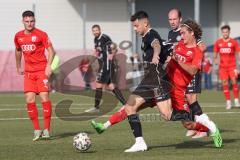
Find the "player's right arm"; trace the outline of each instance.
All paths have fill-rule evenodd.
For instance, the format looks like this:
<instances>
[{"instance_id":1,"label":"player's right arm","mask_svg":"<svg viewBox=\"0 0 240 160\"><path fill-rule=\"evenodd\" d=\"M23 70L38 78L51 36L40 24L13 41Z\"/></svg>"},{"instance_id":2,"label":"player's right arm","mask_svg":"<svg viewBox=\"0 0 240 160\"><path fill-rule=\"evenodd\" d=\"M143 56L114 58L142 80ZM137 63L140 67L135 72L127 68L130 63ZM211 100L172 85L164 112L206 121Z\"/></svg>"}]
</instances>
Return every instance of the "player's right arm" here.
<instances>
[{"instance_id":1,"label":"player's right arm","mask_svg":"<svg viewBox=\"0 0 240 160\"><path fill-rule=\"evenodd\" d=\"M21 52L21 50L16 48L15 51L16 65L17 72L19 75L23 75L24 73L21 67L22 50Z\"/></svg>"},{"instance_id":2,"label":"player's right arm","mask_svg":"<svg viewBox=\"0 0 240 160\"><path fill-rule=\"evenodd\" d=\"M17 73L20 75L23 75L24 73L21 67L22 52L22 51L17 39L17 35L16 34L14 38L14 42L16 49L15 47L15 52L16 66Z\"/></svg>"},{"instance_id":3,"label":"player's right arm","mask_svg":"<svg viewBox=\"0 0 240 160\"><path fill-rule=\"evenodd\" d=\"M217 41L214 45L213 52L213 61L216 66L218 63L217 57L219 49L218 46L217 42L219 41Z\"/></svg>"}]
</instances>

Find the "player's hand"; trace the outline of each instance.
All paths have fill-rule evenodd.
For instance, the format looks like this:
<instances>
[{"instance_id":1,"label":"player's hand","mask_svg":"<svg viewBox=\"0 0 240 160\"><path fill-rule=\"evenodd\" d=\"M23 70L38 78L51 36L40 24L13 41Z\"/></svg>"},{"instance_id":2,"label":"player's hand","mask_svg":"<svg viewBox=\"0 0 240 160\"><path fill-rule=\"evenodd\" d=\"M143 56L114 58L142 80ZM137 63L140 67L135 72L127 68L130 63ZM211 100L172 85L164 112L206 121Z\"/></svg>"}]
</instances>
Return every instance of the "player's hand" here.
<instances>
[{"instance_id":1,"label":"player's hand","mask_svg":"<svg viewBox=\"0 0 240 160\"><path fill-rule=\"evenodd\" d=\"M153 56L152 62L150 63L157 65L159 62L159 56Z\"/></svg>"},{"instance_id":2,"label":"player's hand","mask_svg":"<svg viewBox=\"0 0 240 160\"><path fill-rule=\"evenodd\" d=\"M17 68L17 73L20 75L24 75L24 71L20 68Z\"/></svg>"},{"instance_id":3,"label":"player's hand","mask_svg":"<svg viewBox=\"0 0 240 160\"><path fill-rule=\"evenodd\" d=\"M48 77L50 77L51 73L52 75L52 70L50 65L47 65L45 71L45 75Z\"/></svg>"}]
</instances>

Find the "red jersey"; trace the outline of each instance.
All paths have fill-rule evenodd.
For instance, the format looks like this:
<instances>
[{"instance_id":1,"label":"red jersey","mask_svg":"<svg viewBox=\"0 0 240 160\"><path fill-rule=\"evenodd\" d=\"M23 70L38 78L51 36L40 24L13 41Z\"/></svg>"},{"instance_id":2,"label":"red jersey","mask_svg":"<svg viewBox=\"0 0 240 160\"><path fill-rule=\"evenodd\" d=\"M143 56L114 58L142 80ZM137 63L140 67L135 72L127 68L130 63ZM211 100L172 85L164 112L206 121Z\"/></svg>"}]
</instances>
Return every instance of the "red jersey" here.
<instances>
[{"instance_id":1,"label":"red jersey","mask_svg":"<svg viewBox=\"0 0 240 160\"><path fill-rule=\"evenodd\" d=\"M179 42L175 48L175 52L176 56L179 60L179 62L187 64L196 66L199 70L201 69L201 65L203 57L203 53L202 52L198 47L188 48L186 47L182 41L180 42ZM180 87L185 90L193 78L193 75L191 75L180 66L175 60L171 59L168 65L168 74L169 78L173 85Z\"/></svg>"},{"instance_id":2,"label":"red jersey","mask_svg":"<svg viewBox=\"0 0 240 160\"><path fill-rule=\"evenodd\" d=\"M224 68L235 67L236 67L236 60L235 53L239 51L239 47L237 41L231 38L230 39L230 40L226 42L222 39L217 40L214 45L214 52L219 53L220 55L220 67Z\"/></svg>"},{"instance_id":3,"label":"red jersey","mask_svg":"<svg viewBox=\"0 0 240 160\"><path fill-rule=\"evenodd\" d=\"M204 58L203 65L203 70L205 73L209 73L212 65L212 62L210 58Z\"/></svg>"},{"instance_id":4,"label":"red jersey","mask_svg":"<svg viewBox=\"0 0 240 160\"><path fill-rule=\"evenodd\" d=\"M44 32L36 28L31 32L32 33L26 34L25 35L24 30L20 31L15 35L14 42L17 50L21 49L22 52L24 56L25 64L25 71L28 72L42 71L45 70L47 62L47 60L45 54L45 49L51 46L52 46L51 42L48 37L48 35Z\"/></svg>"}]
</instances>

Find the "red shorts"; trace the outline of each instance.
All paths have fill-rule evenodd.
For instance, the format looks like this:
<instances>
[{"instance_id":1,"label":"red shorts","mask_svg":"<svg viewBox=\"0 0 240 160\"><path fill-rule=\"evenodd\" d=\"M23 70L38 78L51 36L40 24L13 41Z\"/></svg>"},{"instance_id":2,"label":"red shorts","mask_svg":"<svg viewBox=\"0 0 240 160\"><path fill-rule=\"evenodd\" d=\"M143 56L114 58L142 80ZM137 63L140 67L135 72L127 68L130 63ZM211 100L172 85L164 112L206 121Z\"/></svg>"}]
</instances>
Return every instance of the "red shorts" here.
<instances>
[{"instance_id":1,"label":"red shorts","mask_svg":"<svg viewBox=\"0 0 240 160\"><path fill-rule=\"evenodd\" d=\"M220 80L228 80L230 78L237 78L238 75L236 67L226 68L224 68L220 67L219 70L219 76Z\"/></svg>"},{"instance_id":2,"label":"red shorts","mask_svg":"<svg viewBox=\"0 0 240 160\"><path fill-rule=\"evenodd\" d=\"M49 85L48 80L46 76L44 71L40 71L36 72L25 72L24 77L24 93L29 92L33 92L37 93L44 92L48 92L49 90Z\"/></svg>"},{"instance_id":3,"label":"red shorts","mask_svg":"<svg viewBox=\"0 0 240 160\"><path fill-rule=\"evenodd\" d=\"M171 91L171 94L172 108L176 110L184 110L189 111L189 106L185 96L186 88L174 87L173 88Z\"/></svg>"}]
</instances>

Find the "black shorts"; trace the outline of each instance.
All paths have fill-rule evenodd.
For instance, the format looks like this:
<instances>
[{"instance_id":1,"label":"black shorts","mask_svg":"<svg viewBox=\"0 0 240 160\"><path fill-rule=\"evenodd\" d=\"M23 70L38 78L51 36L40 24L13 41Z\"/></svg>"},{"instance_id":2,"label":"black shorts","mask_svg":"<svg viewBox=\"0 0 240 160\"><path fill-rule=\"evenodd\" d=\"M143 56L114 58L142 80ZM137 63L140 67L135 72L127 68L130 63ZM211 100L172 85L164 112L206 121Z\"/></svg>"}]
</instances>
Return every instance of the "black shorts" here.
<instances>
[{"instance_id":1,"label":"black shorts","mask_svg":"<svg viewBox=\"0 0 240 160\"><path fill-rule=\"evenodd\" d=\"M114 83L116 82L117 68L117 67L114 61L109 61L108 64L99 62L100 67L99 68L97 75L96 81L99 83L107 84Z\"/></svg>"},{"instance_id":2,"label":"black shorts","mask_svg":"<svg viewBox=\"0 0 240 160\"><path fill-rule=\"evenodd\" d=\"M166 72L163 68L162 70L162 65L158 65L158 66L153 64L149 64L147 68L147 69L144 70L144 76L142 80L133 93L135 95L137 95L143 98L146 102L146 103L154 101L157 102L166 101L164 100L170 99L170 92L171 86L168 80Z\"/></svg>"},{"instance_id":3,"label":"black shorts","mask_svg":"<svg viewBox=\"0 0 240 160\"><path fill-rule=\"evenodd\" d=\"M188 86L186 92L186 94L197 93L201 93L201 72L199 72L195 74L192 80Z\"/></svg>"}]
</instances>

